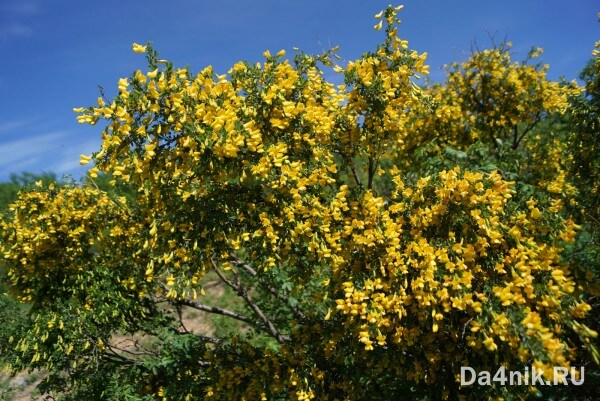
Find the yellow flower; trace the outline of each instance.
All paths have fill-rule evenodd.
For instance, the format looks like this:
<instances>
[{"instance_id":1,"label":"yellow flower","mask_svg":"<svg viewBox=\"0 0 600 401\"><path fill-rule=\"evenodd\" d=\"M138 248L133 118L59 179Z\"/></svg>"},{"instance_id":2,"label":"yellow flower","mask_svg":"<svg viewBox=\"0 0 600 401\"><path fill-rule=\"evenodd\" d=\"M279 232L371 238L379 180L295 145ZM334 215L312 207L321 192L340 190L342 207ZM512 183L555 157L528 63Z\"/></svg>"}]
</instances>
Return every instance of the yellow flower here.
<instances>
[{"instance_id":1,"label":"yellow flower","mask_svg":"<svg viewBox=\"0 0 600 401\"><path fill-rule=\"evenodd\" d=\"M383 21L380 21L379 23L374 26L374 29L377 31L381 30L382 28Z\"/></svg>"},{"instance_id":2,"label":"yellow flower","mask_svg":"<svg viewBox=\"0 0 600 401\"><path fill-rule=\"evenodd\" d=\"M118 85L119 91L123 92L126 91L128 86L129 86L129 82L127 78L121 78L120 80L119 78Z\"/></svg>"},{"instance_id":3,"label":"yellow flower","mask_svg":"<svg viewBox=\"0 0 600 401\"><path fill-rule=\"evenodd\" d=\"M80 165L85 165L89 163L92 158L83 154L81 154L80 157Z\"/></svg>"},{"instance_id":4,"label":"yellow flower","mask_svg":"<svg viewBox=\"0 0 600 401\"><path fill-rule=\"evenodd\" d=\"M497 349L498 348L493 339L489 337L485 337L487 338L483 341L484 346L490 351L493 351Z\"/></svg>"},{"instance_id":5,"label":"yellow flower","mask_svg":"<svg viewBox=\"0 0 600 401\"><path fill-rule=\"evenodd\" d=\"M146 52L147 46L145 46L135 43L133 43L133 52L138 53L142 53Z\"/></svg>"}]
</instances>

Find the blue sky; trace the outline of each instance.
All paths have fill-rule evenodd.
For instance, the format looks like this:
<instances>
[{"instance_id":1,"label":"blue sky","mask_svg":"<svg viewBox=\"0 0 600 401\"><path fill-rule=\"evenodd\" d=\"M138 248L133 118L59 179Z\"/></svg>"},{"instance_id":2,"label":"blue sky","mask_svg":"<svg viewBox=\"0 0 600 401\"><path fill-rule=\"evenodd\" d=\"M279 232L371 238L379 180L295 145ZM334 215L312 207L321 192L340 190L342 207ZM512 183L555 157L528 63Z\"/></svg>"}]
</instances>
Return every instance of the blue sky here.
<instances>
[{"instance_id":1,"label":"blue sky","mask_svg":"<svg viewBox=\"0 0 600 401\"><path fill-rule=\"evenodd\" d=\"M84 170L79 165L79 153L89 154L99 148L101 126L78 125L71 108L93 105L99 94L98 85L102 86L109 97L115 94L118 79L145 67L143 56L131 52L131 43L152 41L160 56L175 62L176 66L189 65L194 72L212 64L217 72L224 73L238 60L259 61L264 50L291 50L295 46L307 52L317 52L330 46L340 45L340 56L348 62L375 48L383 32L375 32L373 15L387 6L389 0L280 1L182 0L156 1L126 0L80 1L0 0L0 181L6 180L11 172L26 171L36 173L47 171L79 177ZM549 76L553 79L563 76L573 80L590 57L595 41L600 40L600 25L597 20L600 4L595 0L404 0L399 35L420 52L427 51L432 80L442 80L442 65L465 59L475 41L480 48L490 47L490 34L499 42L506 38L511 41L517 58L524 57L532 45L544 48L541 60L550 65Z\"/></svg>"}]
</instances>

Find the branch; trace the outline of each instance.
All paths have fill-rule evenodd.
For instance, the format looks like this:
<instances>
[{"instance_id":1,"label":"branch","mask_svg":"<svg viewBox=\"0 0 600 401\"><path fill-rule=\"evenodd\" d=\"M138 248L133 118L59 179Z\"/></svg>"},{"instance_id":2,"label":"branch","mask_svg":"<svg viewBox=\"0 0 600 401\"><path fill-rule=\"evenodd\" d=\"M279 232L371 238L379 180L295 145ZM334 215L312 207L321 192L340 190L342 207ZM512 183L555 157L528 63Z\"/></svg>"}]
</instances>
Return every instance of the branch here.
<instances>
[{"instance_id":1,"label":"branch","mask_svg":"<svg viewBox=\"0 0 600 401\"><path fill-rule=\"evenodd\" d=\"M370 190L372 189L372 184L374 172L373 169L373 157L371 156L369 156L368 165L368 180L367 189Z\"/></svg>"},{"instance_id":2,"label":"branch","mask_svg":"<svg viewBox=\"0 0 600 401\"><path fill-rule=\"evenodd\" d=\"M351 156L348 155L339 150L334 149L333 152L339 154L348 167L349 167L355 181L358 187L362 188L363 186L361 181L356 170L356 165L355 167L354 161Z\"/></svg>"},{"instance_id":3,"label":"branch","mask_svg":"<svg viewBox=\"0 0 600 401\"><path fill-rule=\"evenodd\" d=\"M180 304L175 304L174 306L176 311L179 322L179 326L182 328L184 333L189 333L189 332L185 326L184 321L183 323L182 305Z\"/></svg>"},{"instance_id":4,"label":"branch","mask_svg":"<svg viewBox=\"0 0 600 401\"><path fill-rule=\"evenodd\" d=\"M255 269L247 263L240 260L234 255L230 253L231 262L235 265L243 269L252 276L257 278L257 280L262 287L267 291L273 295L278 299L285 302L286 306L290 309L297 318L302 320L305 319L305 315L297 308L290 304L289 298L284 295L280 293L276 289L272 287L262 278L257 276L257 273Z\"/></svg>"},{"instance_id":5,"label":"branch","mask_svg":"<svg viewBox=\"0 0 600 401\"><path fill-rule=\"evenodd\" d=\"M257 324L249 318L243 315L221 308L213 306L205 305L195 301L186 299L180 299L178 300L174 300L176 303L193 308L199 310L211 313L219 314L225 316L253 325Z\"/></svg>"},{"instance_id":6,"label":"branch","mask_svg":"<svg viewBox=\"0 0 600 401\"><path fill-rule=\"evenodd\" d=\"M254 302L246 290L240 283L237 273L232 268L232 271L236 277L237 281L237 284L230 281L218 268L214 260L211 257L210 261L216 273L221 279L226 284L236 291L236 293L244 299L248 305L264 324L267 330L280 344L289 341L289 337L280 334L272 323L258 306Z\"/></svg>"},{"instance_id":7,"label":"branch","mask_svg":"<svg viewBox=\"0 0 600 401\"><path fill-rule=\"evenodd\" d=\"M540 112L538 112L535 117L534 121L526 127L526 128L518 139L512 149L516 149L522 140L528 132L538 124L541 118L541 116Z\"/></svg>"},{"instance_id":8,"label":"branch","mask_svg":"<svg viewBox=\"0 0 600 401\"><path fill-rule=\"evenodd\" d=\"M468 85L471 91L471 95L472 95L471 99L475 102L476 106L476 111L480 113L484 113L486 109L485 104L478 98L476 89L469 81ZM492 130L486 130L495 148L496 152L496 157L498 157L499 144Z\"/></svg>"},{"instance_id":9,"label":"branch","mask_svg":"<svg viewBox=\"0 0 600 401\"><path fill-rule=\"evenodd\" d=\"M134 356L149 355L154 357L158 357L158 354L147 349L139 343L138 339L130 338L126 338L114 344L108 343L106 346L112 350L117 350L130 355ZM127 343L132 344L129 348Z\"/></svg>"},{"instance_id":10,"label":"branch","mask_svg":"<svg viewBox=\"0 0 600 401\"><path fill-rule=\"evenodd\" d=\"M201 335L193 333L191 333L195 336L205 341L206 342L214 344L222 344L224 341L221 339L216 338L208 336Z\"/></svg>"},{"instance_id":11,"label":"branch","mask_svg":"<svg viewBox=\"0 0 600 401\"><path fill-rule=\"evenodd\" d=\"M469 324L473 319L472 317L464 324L463 328L461 338L464 338L466 330Z\"/></svg>"},{"instance_id":12,"label":"branch","mask_svg":"<svg viewBox=\"0 0 600 401\"><path fill-rule=\"evenodd\" d=\"M111 348L107 349L105 349L102 353L105 359L106 359L113 363L124 366L130 366L134 365L134 361L130 360L132 359L127 358L122 355L117 353Z\"/></svg>"},{"instance_id":13,"label":"branch","mask_svg":"<svg viewBox=\"0 0 600 401\"><path fill-rule=\"evenodd\" d=\"M119 347L115 345L108 345L108 347L112 350L116 350L121 352L126 353L130 355L140 357L138 356L145 355L150 355L155 356L157 355L147 352L136 352L128 350L124 348Z\"/></svg>"},{"instance_id":14,"label":"branch","mask_svg":"<svg viewBox=\"0 0 600 401\"><path fill-rule=\"evenodd\" d=\"M105 102L105 103L110 105L112 102L111 100L107 98L105 94L104 89L101 85L98 85L98 88L101 96Z\"/></svg>"},{"instance_id":15,"label":"branch","mask_svg":"<svg viewBox=\"0 0 600 401\"><path fill-rule=\"evenodd\" d=\"M353 174L354 179L358 187L361 188L363 187L362 183L357 173L356 168L353 161L351 161L351 164L349 164L351 168L351 170Z\"/></svg>"}]
</instances>

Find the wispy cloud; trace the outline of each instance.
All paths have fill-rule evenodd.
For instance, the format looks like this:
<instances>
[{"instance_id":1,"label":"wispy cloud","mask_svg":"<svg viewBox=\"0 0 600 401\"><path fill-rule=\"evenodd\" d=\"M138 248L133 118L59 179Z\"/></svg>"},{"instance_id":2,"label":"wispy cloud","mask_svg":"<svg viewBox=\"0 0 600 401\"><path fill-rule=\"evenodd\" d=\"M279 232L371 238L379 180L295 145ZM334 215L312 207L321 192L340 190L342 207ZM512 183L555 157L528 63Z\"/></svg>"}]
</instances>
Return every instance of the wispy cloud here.
<instances>
[{"instance_id":1,"label":"wispy cloud","mask_svg":"<svg viewBox=\"0 0 600 401\"><path fill-rule=\"evenodd\" d=\"M0 38L19 37L25 37L32 36L33 32L32 28L26 25L21 23L14 22L1 27L0 28Z\"/></svg>"},{"instance_id":2,"label":"wispy cloud","mask_svg":"<svg viewBox=\"0 0 600 401\"><path fill-rule=\"evenodd\" d=\"M35 158L46 154L55 147L57 143L64 139L69 133L60 131L11 141L7 143L3 143L0 147L0 170L7 171L12 170L15 166L19 166L25 164L35 164Z\"/></svg>"},{"instance_id":3,"label":"wispy cloud","mask_svg":"<svg viewBox=\"0 0 600 401\"><path fill-rule=\"evenodd\" d=\"M30 122L26 120L17 120L15 121L11 121L0 123L0 135L16 131L16 130L24 127L31 123L32 122Z\"/></svg>"},{"instance_id":4,"label":"wispy cloud","mask_svg":"<svg viewBox=\"0 0 600 401\"><path fill-rule=\"evenodd\" d=\"M10 173L26 171L34 173L53 172L60 176L66 174L71 174L75 176L82 174L85 170L79 166L79 157L81 153L88 154L99 148L100 137L90 137L82 138L79 132L72 130L59 130L28 137L5 141L0 144L0 181L6 179ZM13 123L14 128L20 127L19 123ZM7 123L3 127L8 131Z\"/></svg>"},{"instance_id":5,"label":"wispy cloud","mask_svg":"<svg viewBox=\"0 0 600 401\"><path fill-rule=\"evenodd\" d=\"M47 160L48 164L47 170L55 172L58 176L65 175L71 175L76 178L80 175L84 174L91 166L82 167L80 164L80 154L84 154L88 155L99 149L101 140L100 138L95 136L91 138L89 137L85 139L77 140L78 135L75 133L69 138L70 140L62 145L53 158Z\"/></svg>"},{"instance_id":6,"label":"wispy cloud","mask_svg":"<svg viewBox=\"0 0 600 401\"><path fill-rule=\"evenodd\" d=\"M0 8L4 12L13 14L14 15L30 15L37 14L40 10L40 6L38 2L32 1L13 1L6 4Z\"/></svg>"},{"instance_id":7,"label":"wispy cloud","mask_svg":"<svg viewBox=\"0 0 600 401\"><path fill-rule=\"evenodd\" d=\"M34 33L34 29L25 21L30 17L40 12L40 8L39 3L32 1L24 1L20 2L12 1L0 6L0 13L2 16L0 19L0 40L5 41L14 38L31 37Z\"/></svg>"}]
</instances>

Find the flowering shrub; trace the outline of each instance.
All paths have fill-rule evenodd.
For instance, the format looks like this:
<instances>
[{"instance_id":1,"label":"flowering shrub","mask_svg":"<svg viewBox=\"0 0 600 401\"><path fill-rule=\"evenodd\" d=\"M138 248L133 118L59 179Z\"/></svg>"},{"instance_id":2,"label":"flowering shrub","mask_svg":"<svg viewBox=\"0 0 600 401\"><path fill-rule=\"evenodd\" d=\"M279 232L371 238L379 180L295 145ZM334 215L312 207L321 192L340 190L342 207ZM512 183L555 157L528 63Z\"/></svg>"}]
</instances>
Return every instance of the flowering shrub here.
<instances>
[{"instance_id":1,"label":"flowering shrub","mask_svg":"<svg viewBox=\"0 0 600 401\"><path fill-rule=\"evenodd\" d=\"M22 193L2 221L2 243L12 295L32 305L29 326L1 345L11 369L46 369L49 373L41 388L69 399L189 400L198 399L387 400L408 393L429 399L484 398L506 395L508 389L459 387L460 366L491 370L501 364L516 370L528 365L544 370L550 380L553 366L569 367L581 352L595 352L592 341L598 334L583 321L591 308L567 261L560 256L579 228L552 194L565 188L549 182L531 192L496 169L455 165L415 174L408 149L416 149L427 135L440 135L448 144L466 146L492 133L491 147L515 130L515 148L535 121L566 108L566 95L577 90L546 81L542 70L509 62L506 51L484 51L449 75L448 86L422 90L415 79L428 71L424 58L397 37L397 8L390 7L378 14L377 30L386 28L384 42L373 52L343 66L335 65L335 49L318 56L265 52L263 64L236 63L227 74L217 75L210 66L196 75L159 58L152 47L134 44L133 51L146 54L149 68L118 81L119 93L113 101L100 98L97 106L77 109L80 123L107 122L100 151L81 158L93 179L104 173L136 192L132 200L103 192L89 184L77 186L40 185ZM190 309L239 321L239 333L225 337L187 330L183 314ZM227 307L215 306L216 297L205 291L210 280L218 280L238 301ZM337 86L326 81L323 70L329 66L345 80ZM474 97L454 97L458 88L469 88ZM514 97L523 87L532 88L528 98ZM480 96L491 101L478 109ZM429 108L448 97L450 103ZM509 390L527 395L529 388ZM473 76L489 66L494 71ZM502 92L507 84L514 94Z\"/></svg>"}]
</instances>

